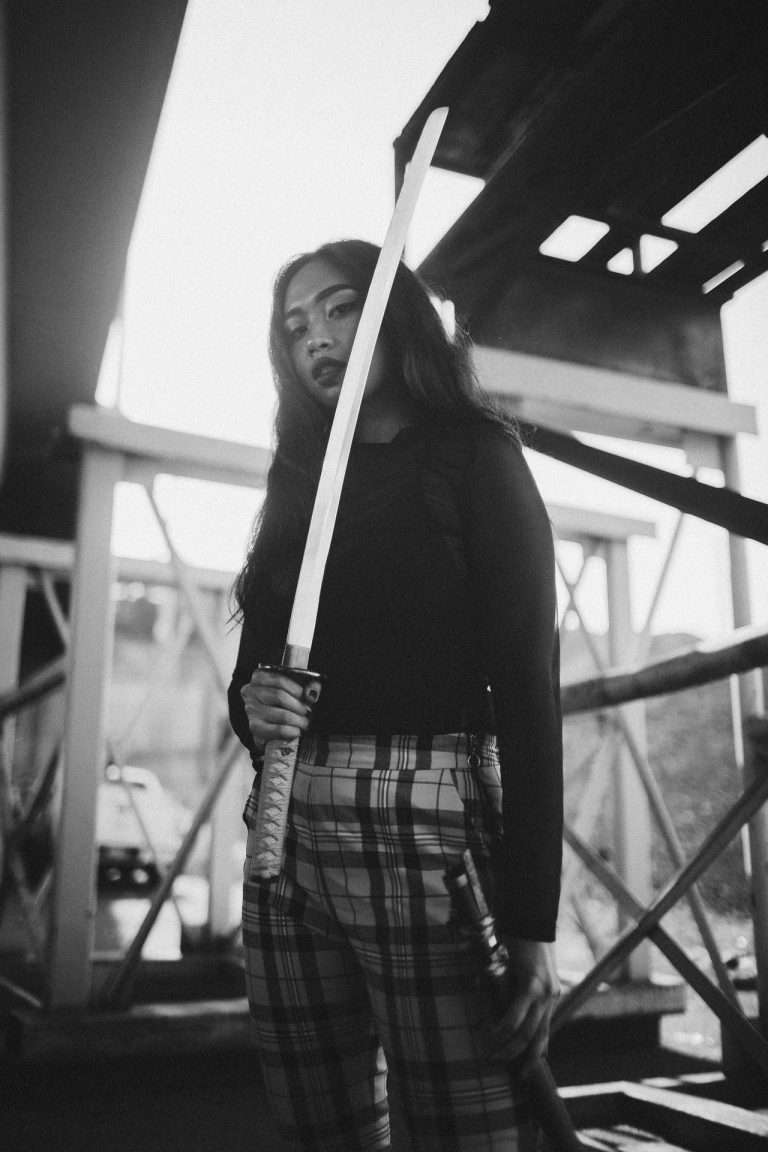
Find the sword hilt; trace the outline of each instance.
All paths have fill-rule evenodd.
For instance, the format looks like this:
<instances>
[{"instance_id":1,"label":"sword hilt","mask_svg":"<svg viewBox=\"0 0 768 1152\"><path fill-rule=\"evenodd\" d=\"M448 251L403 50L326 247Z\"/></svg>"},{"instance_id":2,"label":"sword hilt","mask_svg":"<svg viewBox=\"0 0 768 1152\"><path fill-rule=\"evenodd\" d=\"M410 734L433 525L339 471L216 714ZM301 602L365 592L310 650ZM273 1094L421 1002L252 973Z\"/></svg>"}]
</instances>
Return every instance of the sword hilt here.
<instances>
[{"instance_id":1,"label":"sword hilt","mask_svg":"<svg viewBox=\"0 0 768 1152\"><path fill-rule=\"evenodd\" d=\"M300 737L267 742L265 750L254 830L255 838L251 875L255 879L268 880L276 878L282 869L290 798ZM260 668L289 676L301 686L304 701L314 704L319 697L321 686L321 674L306 669L286 666L260 665Z\"/></svg>"}]
</instances>

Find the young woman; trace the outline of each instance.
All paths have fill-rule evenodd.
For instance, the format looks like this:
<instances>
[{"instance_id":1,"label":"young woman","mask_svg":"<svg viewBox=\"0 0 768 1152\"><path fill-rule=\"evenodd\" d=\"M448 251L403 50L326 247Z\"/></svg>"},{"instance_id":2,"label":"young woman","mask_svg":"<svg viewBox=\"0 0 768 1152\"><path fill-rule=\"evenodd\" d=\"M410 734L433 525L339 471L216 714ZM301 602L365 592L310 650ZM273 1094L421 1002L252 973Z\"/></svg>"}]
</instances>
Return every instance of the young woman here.
<instances>
[{"instance_id":1,"label":"young woman","mask_svg":"<svg viewBox=\"0 0 768 1152\"><path fill-rule=\"evenodd\" d=\"M531 1062L544 1052L558 983L552 954L561 862L562 776L553 549L550 525L513 428L476 389L465 340L449 338L423 285L403 264L398 270L365 390L325 575L310 667L323 675L321 697L311 709L290 677L258 666L279 664L328 430L379 249L348 239L291 260L275 281L270 346L278 399L274 456L265 499L235 591L244 627L229 696L232 725L251 753L258 776L244 814L250 830L255 816L261 755L266 741L301 736L283 871L273 882L251 876L252 833L245 866L244 937L248 990L266 1084L287 1148L341 1152L390 1148L386 1072L395 1082L415 1151L463 1152L536 1147L534 1125L510 1084L508 1061ZM451 924L443 874L469 845L491 889L498 928L514 964L517 991L504 1017L488 1024L467 975L466 947Z\"/></svg>"}]
</instances>

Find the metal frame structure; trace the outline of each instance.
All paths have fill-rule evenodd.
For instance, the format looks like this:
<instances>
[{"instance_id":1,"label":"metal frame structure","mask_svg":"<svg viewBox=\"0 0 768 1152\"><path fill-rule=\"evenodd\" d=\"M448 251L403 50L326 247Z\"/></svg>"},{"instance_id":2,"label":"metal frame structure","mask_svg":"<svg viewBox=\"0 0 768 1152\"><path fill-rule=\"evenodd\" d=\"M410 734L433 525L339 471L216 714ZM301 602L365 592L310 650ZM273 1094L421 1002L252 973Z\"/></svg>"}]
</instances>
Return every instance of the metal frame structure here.
<instances>
[{"instance_id":1,"label":"metal frame structure","mask_svg":"<svg viewBox=\"0 0 768 1152\"><path fill-rule=\"evenodd\" d=\"M225 692L229 670L220 662L219 645L200 607L194 577L177 553L151 491L157 473L184 475L247 486L263 486L268 455L261 449L232 444L225 446L207 439L141 426L102 411L81 408L72 410L72 431L85 441L71 612L71 638L64 748L65 785L57 839L56 880L53 893L49 996L51 1007L89 1004L93 994L91 965L95 907L93 847L97 777L93 767L105 762L104 695L111 659L113 620L111 589L115 573L111 550L114 490L119 481L133 481L144 485L170 550L175 579L214 672L217 692ZM219 753L204 807L185 840L186 853L225 785L240 748L233 736ZM162 897L168 896L174 877L165 876ZM135 947L139 954L151 924ZM220 886L214 876L212 888Z\"/></svg>"},{"instance_id":2,"label":"metal frame structure","mask_svg":"<svg viewBox=\"0 0 768 1152\"><path fill-rule=\"evenodd\" d=\"M421 274L447 291L475 341L481 380L524 421L554 428L682 447L692 468L718 467L732 492L739 490L737 435L754 432L754 413L728 401L720 316L722 302L768 267L765 215L768 180L764 174L721 211L692 223L678 210L694 189L765 134L765 49L768 14L759 0L740 0L726 11L717 0L634 0L542 5L523 0L491 0L487 16L470 29L394 142L396 188L421 124L434 106L448 104L452 110L434 162L437 167L483 180L481 191L420 265ZM768 896L764 863L768 857L768 813L758 812L750 824L758 954L768 966ZM732 513L718 521L728 526L734 624L738 628L751 622L745 548ZM736 750L747 785L752 777L741 731L747 716L763 712L760 673L742 675L733 689ZM585 218L597 227L593 239L577 253L551 243L562 226ZM624 722L626 745L644 783L652 789L641 746ZM643 247L655 238L667 255L653 264L645 259ZM650 790L649 795L675 856L673 831ZM757 501L746 516L764 528L764 517ZM663 472L652 487L664 499ZM702 516L707 489L701 489L697 506Z\"/></svg>"},{"instance_id":3,"label":"metal frame structure","mask_svg":"<svg viewBox=\"0 0 768 1152\"><path fill-rule=\"evenodd\" d=\"M146 685L145 699L170 669L192 628L201 637L214 676L214 690L222 696L226 677L218 656L220 644L198 603L200 583L223 588L227 582L223 574L193 572L180 558L150 487L156 473L174 471L259 486L266 467L266 454L234 445L213 444L199 438L138 426L108 413L81 409L73 413L73 429L86 440L86 455L96 461L84 474L84 482L95 488L83 501L82 534L90 539L82 549L59 543L0 538L0 556L5 562L0 579L0 591L15 588L17 597L6 605L10 618L21 619L28 569L35 569L63 643L68 647L70 672L64 763L102 764L106 756L119 767L124 765L137 714L130 717L119 734L109 737L104 731L104 694L110 663L111 622L92 632L92 613L78 609L87 619L79 631L76 606L101 601L101 617L109 620L112 598L107 592L114 578L174 582L186 606L186 617L157 659L152 682ZM60 829L57 871L70 879L55 888L50 963L50 1005L88 1004L96 994L101 1000L124 1001L130 997L132 978L142 947L165 899L173 897L172 881L183 866L191 837L158 893L146 919L117 972L113 972L104 988L96 988L88 967L92 955L93 893L93 834L86 834L85 821L91 822L98 771L81 772L76 768L67 770ZM140 479L172 557L168 566L122 561L95 565L87 558L111 536L112 496L116 482ZM604 551L607 557L625 554L628 535L653 533L646 522L553 506L550 511L557 535ZM53 587L53 577L71 572L75 573L71 628L65 619ZM216 935L217 910L228 907L226 868L216 867L214 855L211 934ZM198 812L192 837L210 810L221 813L228 803L213 804L231 761L227 749L220 769L212 774L212 793L206 797L203 817ZM629 590L626 562L614 580L613 610L628 616ZM76 713L88 699L90 753L74 736L81 730ZM88 658L77 658L75 648L82 634L93 647ZM60 660L50 670L52 684L59 685L63 677ZM4 671L10 687L18 671L15 664ZM217 464L212 470L208 463L215 453ZM37 931L38 944L46 933ZM105 474L105 456L111 460ZM95 715L96 700L102 716Z\"/></svg>"},{"instance_id":4,"label":"metal frame structure","mask_svg":"<svg viewBox=\"0 0 768 1152\"><path fill-rule=\"evenodd\" d=\"M159 473L197 476L253 487L262 486L268 462L267 451L137 425L110 412L81 408L72 412L72 430L84 441L86 462L74 575L70 639L68 699L64 750L65 770L56 875L48 958L48 1007L57 1008L127 1003L144 941L183 864L198 829L212 811L227 813L227 801L217 805L236 754L235 744L222 750L199 814L131 947L103 986L96 986L93 973L94 810L98 773L108 743L103 719L104 690L109 666L111 626L111 586L117 570L110 549L114 485L125 479L145 485L173 558L161 578L173 580L183 596L189 620L183 629L195 628L203 640L220 691L228 673L217 662L217 641L199 606L197 587L205 576L189 570L178 555L150 489ZM619 839L618 871L608 884L630 923L651 903L648 870L648 814L638 822L638 812L654 813L680 869L685 866L665 806L644 760L642 703L627 715L617 711L608 723L609 738L593 765L587 791L580 799L581 818L567 836L570 847L602 879L606 868L590 863L589 832L613 760L612 780L621 779L624 809L631 812L633 828L645 827L641 837ZM565 611L575 616L592 651L596 670L605 678L606 665L583 626L576 597L586 568L598 555L605 561L613 637L610 652L611 667L645 662L651 627L680 538L682 517L672 535L643 629L637 637L631 629L627 540L654 531L647 523L603 514L553 507L550 512L557 535L582 545L582 571L570 580L561 569L567 592ZM57 613L49 574L62 571L73 556L70 545L50 544L25 547L17 542L0 579L0 601L8 608L15 594L15 611L6 612L7 619L20 617L26 564L48 569L42 580L52 612ZM739 1015L738 1004L703 915L696 914L732 1021ZM633 946L620 957L627 976L642 983L649 975L647 954ZM126 570L143 579L160 576L160 567L137 564ZM120 764L130 730L130 722L112 748ZM597 936L579 906L575 910L589 940ZM574 864L566 871L566 893L574 894ZM167 666L181 641L180 635L159 663ZM658 945L660 930L655 920L646 935ZM673 944L673 963L690 979ZM8 687L14 675L8 667L1 671ZM67 631L63 619L58 620L63 637ZM214 896L211 907L225 905Z\"/></svg>"}]
</instances>

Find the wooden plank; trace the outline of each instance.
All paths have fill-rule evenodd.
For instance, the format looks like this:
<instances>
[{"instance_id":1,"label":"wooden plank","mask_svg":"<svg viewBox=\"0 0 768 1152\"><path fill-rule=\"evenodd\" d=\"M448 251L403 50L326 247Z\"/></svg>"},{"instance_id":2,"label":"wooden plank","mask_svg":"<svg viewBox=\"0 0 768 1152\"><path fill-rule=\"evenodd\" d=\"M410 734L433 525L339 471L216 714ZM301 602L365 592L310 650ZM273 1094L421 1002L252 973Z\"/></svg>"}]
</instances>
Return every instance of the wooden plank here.
<instances>
[{"instance_id":1,"label":"wooden plank","mask_svg":"<svg viewBox=\"0 0 768 1152\"><path fill-rule=\"evenodd\" d=\"M50 572L57 577L70 577L74 564L75 544L42 538L0 534L0 566L11 566L18 565ZM166 562L130 557L115 556L117 578L122 581L174 586L176 578L172 565ZM229 591L234 575L232 570L205 568L188 565L196 586L213 590Z\"/></svg>"},{"instance_id":2,"label":"wooden plank","mask_svg":"<svg viewBox=\"0 0 768 1152\"><path fill-rule=\"evenodd\" d=\"M590 539L623 541L633 536L656 537L656 527L653 522L600 511L557 504L547 503L547 510L557 536L562 539L572 540Z\"/></svg>"},{"instance_id":3,"label":"wooden plank","mask_svg":"<svg viewBox=\"0 0 768 1152\"><path fill-rule=\"evenodd\" d=\"M119 452L142 462L149 471L202 477L211 480L258 487L264 487L271 456L269 449L134 422L119 414L96 406L76 405L70 410L69 425L71 433L86 442ZM127 469L126 478L131 475Z\"/></svg>"},{"instance_id":4,"label":"wooden plank","mask_svg":"<svg viewBox=\"0 0 768 1152\"><path fill-rule=\"evenodd\" d=\"M746 1109L696 1096L626 1081L619 1081L602 1084L562 1087L560 1092L578 1131L634 1125L690 1152L766 1152L768 1148L768 1118ZM650 1144L648 1152L655 1152L658 1145Z\"/></svg>"},{"instance_id":5,"label":"wooden plank","mask_svg":"<svg viewBox=\"0 0 768 1152\"><path fill-rule=\"evenodd\" d=\"M582 1129L579 1133L579 1138L583 1148L600 1152L690 1152L678 1144L671 1144L664 1140L657 1138L654 1134L622 1124L609 1129L601 1128Z\"/></svg>"},{"instance_id":6,"label":"wooden plank","mask_svg":"<svg viewBox=\"0 0 768 1152\"><path fill-rule=\"evenodd\" d=\"M601 1126L608 1127L621 1122L626 1081L615 1081L589 1085L561 1086L559 1090L577 1130L592 1126Z\"/></svg>"},{"instance_id":7,"label":"wooden plank","mask_svg":"<svg viewBox=\"0 0 768 1152\"><path fill-rule=\"evenodd\" d=\"M614 706L632 700L670 693L768 665L768 630L763 626L739 628L724 639L702 642L664 659L633 670L617 670L598 677L562 685L562 704L564 715Z\"/></svg>"},{"instance_id":8,"label":"wooden plank","mask_svg":"<svg viewBox=\"0 0 768 1152\"><path fill-rule=\"evenodd\" d=\"M666 1139L678 1141L694 1152L764 1152L768 1147L768 1118L733 1105L635 1084L625 1084L622 1120L646 1126Z\"/></svg>"},{"instance_id":9,"label":"wooden plank","mask_svg":"<svg viewBox=\"0 0 768 1152\"><path fill-rule=\"evenodd\" d=\"M478 346L475 350L475 363L481 384L494 394L534 405L544 403L569 410L578 410L584 414L582 423L574 426L585 432L601 430L587 426L591 417L608 418L626 427L625 436L638 424L730 437L740 433L757 434L755 407L731 401L726 395L705 389L654 381L644 377L532 355Z\"/></svg>"},{"instance_id":10,"label":"wooden plank","mask_svg":"<svg viewBox=\"0 0 768 1152\"><path fill-rule=\"evenodd\" d=\"M70 572L74 563L74 545L70 543L38 537L0 534L0 565L18 565L38 568L55 572Z\"/></svg>"}]
</instances>

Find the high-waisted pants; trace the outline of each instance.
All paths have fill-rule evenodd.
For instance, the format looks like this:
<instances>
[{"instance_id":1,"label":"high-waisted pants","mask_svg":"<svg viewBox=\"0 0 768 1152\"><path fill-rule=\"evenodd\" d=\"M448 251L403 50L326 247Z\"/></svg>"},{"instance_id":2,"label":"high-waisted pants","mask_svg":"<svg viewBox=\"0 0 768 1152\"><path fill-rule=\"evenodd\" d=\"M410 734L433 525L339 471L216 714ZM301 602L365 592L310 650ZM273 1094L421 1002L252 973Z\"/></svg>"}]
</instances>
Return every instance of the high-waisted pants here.
<instances>
[{"instance_id":1,"label":"high-waisted pants","mask_svg":"<svg viewBox=\"0 0 768 1152\"><path fill-rule=\"evenodd\" d=\"M446 735L431 737L337 737L302 739L293 787L284 869L277 880L259 881L250 876L253 836L249 830L245 870L243 931L248 993L266 1088L286 1148L306 1152L365 1152L390 1148L387 1074L394 1083L414 1152L529 1152L539 1145L524 1103L513 1094L507 1067L489 1058L478 999L468 978L466 947L449 921L450 903L442 877L467 846L487 857L490 803L497 811L500 789L495 744L487 738L480 747L480 768L469 769L465 736ZM253 824L255 792L246 806L246 823Z\"/></svg>"}]
</instances>

